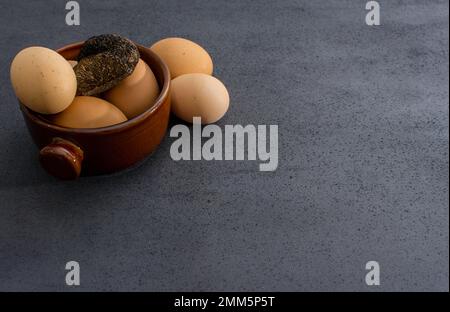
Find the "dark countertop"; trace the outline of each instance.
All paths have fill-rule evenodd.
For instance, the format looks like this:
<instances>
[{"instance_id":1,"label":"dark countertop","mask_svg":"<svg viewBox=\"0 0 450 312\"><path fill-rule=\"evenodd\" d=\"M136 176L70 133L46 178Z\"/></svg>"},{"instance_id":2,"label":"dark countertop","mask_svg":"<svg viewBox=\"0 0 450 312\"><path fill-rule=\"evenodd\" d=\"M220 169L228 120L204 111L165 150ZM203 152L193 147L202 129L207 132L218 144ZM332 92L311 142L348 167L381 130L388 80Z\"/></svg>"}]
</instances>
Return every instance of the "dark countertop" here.
<instances>
[{"instance_id":1,"label":"dark countertop","mask_svg":"<svg viewBox=\"0 0 450 312\"><path fill-rule=\"evenodd\" d=\"M65 1L2 0L0 42L0 86L2 101L0 109L0 291L74 290L65 284L65 263L73 259L81 264L81 285L75 290L220 291L380 290L413 291L428 290L449 291L449 176L448 1L381 1L381 26L371 28L365 24L365 1L126 1L81 1L81 26L70 27L65 24ZM279 128L279 166L275 172L260 172L256 161L172 161L169 151L173 138L167 137L158 150L137 168L109 176L83 178L74 182L61 182L47 175L37 163L37 151L26 129L9 81L9 64L18 50L31 45L40 45L54 48L98 34L116 32L147 46L168 35L186 37L200 44L210 52L215 64L215 73L228 87L231 97L230 111L217 125L277 124ZM381 287L365 286L365 262L377 260L381 267Z\"/></svg>"}]
</instances>

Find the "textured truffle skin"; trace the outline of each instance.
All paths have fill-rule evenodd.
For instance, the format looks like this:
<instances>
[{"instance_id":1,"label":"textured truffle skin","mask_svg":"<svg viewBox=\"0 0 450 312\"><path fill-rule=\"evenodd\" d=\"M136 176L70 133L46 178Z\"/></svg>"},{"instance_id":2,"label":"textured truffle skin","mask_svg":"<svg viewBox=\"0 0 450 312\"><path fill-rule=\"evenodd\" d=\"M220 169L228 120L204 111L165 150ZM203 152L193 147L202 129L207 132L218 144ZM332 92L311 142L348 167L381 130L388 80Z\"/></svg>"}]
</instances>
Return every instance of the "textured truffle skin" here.
<instances>
[{"instance_id":1,"label":"textured truffle skin","mask_svg":"<svg viewBox=\"0 0 450 312\"><path fill-rule=\"evenodd\" d=\"M90 96L99 94L113 87L132 73L140 58L139 52L135 44L130 40L115 34L106 34L89 38L84 44L78 57L78 63L74 69L77 79L78 86L77 91L77 95L81 95Z\"/></svg>"}]
</instances>

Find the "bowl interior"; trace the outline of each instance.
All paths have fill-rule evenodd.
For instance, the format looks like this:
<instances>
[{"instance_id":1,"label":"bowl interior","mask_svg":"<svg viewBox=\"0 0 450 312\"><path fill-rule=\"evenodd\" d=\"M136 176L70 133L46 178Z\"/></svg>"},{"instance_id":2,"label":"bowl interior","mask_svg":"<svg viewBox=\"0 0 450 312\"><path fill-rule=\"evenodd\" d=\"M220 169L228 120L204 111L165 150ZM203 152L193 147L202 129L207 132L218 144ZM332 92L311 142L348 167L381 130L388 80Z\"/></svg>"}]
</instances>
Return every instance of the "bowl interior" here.
<instances>
[{"instance_id":1,"label":"bowl interior","mask_svg":"<svg viewBox=\"0 0 450 312\"><path fill-rule=\"evenodd\" d=\"M151 69L154 74L159 86L160 93L152 106L144 112L137 116L122 123L105 127L88 129L68 128L53 124L45 115L37 113L29 109L21 103L21 110L31 119L35 122L43 124L47 127L52 128L58 131L74 133L74 132L85 133L113 132L130 127L140 122L153 113L162 105L168 96L170 80L170 73L166 64L153 52L148 48L138 45L137 46L140 53L140 57ZM65 59L70 60L76 60L76 59L84 42L78 42L64 47L57 50Z\"/></svg>"}]
</instances>

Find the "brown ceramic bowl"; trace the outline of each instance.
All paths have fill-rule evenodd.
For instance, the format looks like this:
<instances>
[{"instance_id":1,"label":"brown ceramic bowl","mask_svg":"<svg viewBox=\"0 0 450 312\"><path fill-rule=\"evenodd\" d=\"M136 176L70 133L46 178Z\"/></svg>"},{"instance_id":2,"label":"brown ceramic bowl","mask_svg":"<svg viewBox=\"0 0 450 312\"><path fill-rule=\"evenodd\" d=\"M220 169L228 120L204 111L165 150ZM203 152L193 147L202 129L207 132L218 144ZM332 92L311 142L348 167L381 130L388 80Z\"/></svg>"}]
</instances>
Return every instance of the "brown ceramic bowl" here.
<instances>
[{"instance_id":1,"label":"brown ceramic bowl","mask_svg":"<svg viewBox=\"0 0 450 312\"><path fill-rule=\"evenodd\" d=\"M47 120L45 116L32 111L20 103L21 110L29 131L34 141L40 149L39 158L43 167L51 174L62 179L74 179L81 175L95 175L115 172L129 167L143 159L155 150L164 137L167 129L170 111L170 98L169 94L170 74L167 65L155 54L149 49L138 45L141 59L147 63L155 75L161 91L159 96L152 107L143 113L123 123L107 127L91 129L77 129L58 126ZM76 59L83 42L63 47L57 51L67 59Z\"/></svg>"}]
</instances>

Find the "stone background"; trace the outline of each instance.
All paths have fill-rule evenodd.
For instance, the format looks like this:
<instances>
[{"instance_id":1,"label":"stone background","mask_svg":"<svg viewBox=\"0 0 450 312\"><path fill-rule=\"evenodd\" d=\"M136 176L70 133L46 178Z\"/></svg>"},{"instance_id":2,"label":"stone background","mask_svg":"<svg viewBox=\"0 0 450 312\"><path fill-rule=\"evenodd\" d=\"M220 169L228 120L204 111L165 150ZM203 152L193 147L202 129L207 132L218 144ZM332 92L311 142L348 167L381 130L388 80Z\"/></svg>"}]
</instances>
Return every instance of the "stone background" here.
<instances>
[{"instance_id":1,"label":"stone background","mask_svg":"<svg viewBox=\"0 0 450 312\"><path fill-rule=\"evenodd\" d=\"M65 1L2 0L0 15L0 93L0 291L307 291L449 291L449 153L448 119L449 97L448 1L381 1L381 27L370 27L365 24L365 1L198 1L136 1L81 1L81 26L71 28L65 24ZM167 137L158 150L137 168L109 176L83 178L74 182L61 182L47 175L37 163L37 151L27 132L9 81L9 66L15 54L24 47L38 45L54 48L98 34L117 32L145 46L167 36L186 37L204 46L215 60L215 74L228 86L232 100L229 112L218 124L279 124L279 166L276 172L259 172L256 161L171 161L169 151L173 138ZM65 286L65 263L71 259L81 263L81 286L75 289ZM365 262L376 259L381 265L381 287L365 286Z\"/></svg>"}]
</instances>

